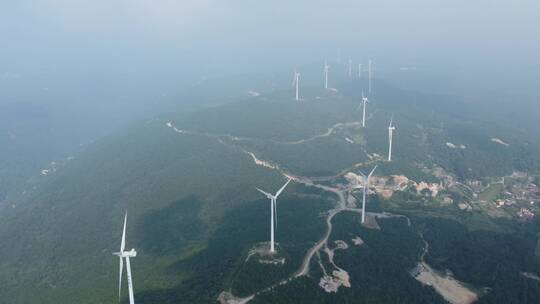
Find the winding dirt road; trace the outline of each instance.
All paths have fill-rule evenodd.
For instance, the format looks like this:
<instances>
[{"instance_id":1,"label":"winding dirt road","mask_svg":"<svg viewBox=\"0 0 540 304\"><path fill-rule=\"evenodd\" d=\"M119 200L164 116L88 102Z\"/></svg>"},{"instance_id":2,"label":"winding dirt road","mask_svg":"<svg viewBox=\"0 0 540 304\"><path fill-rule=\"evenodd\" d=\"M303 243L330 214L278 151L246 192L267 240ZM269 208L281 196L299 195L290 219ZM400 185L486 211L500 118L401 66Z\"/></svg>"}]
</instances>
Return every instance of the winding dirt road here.
<instances>
[{"instance_id":1,"label":"winding dirt road","mask_svg":"<svg viewBox=\"0 0 540 304\"><path fill-rule=\"evenodd\" d=\"M260 159L252 152L231 143L226 143L224 139L234 142L242 140L253 140L249 138L233 136L228 134L222 135L181 130L175 127L171 122L166 122L167 127L171 128L176 132L182 134L188 134L206 136L217 139L220 143L233 146L246 155L257 165L272 170L277 170L285 177L309 187L315 187L334 194L337 198L334 208L328 211L326 218L326 231L319 241L307 251L300 268L290 277L274 285L268 287L244 298L237 298L233 295L227 292L221 293L219 301L222 303L248 303L254 296L268 291L277 286L285 284L296 278L307 275L310 269L310 265L314 255L320 252L323 247L328 248L328 241L333 229L332 220L338 214L345 211L361 213L363 209L347 207L347 202L346 198L355 190L354 186L341 185L336 187L315 183L314 178L319 182L331 182L353 169L365 165L370 164L377 160L371 160L365 163L358 163L334 176L313 178L293 175L285 171L276 163L272 161ZM348 123L338 123L328 129L325 133L311 137L307 139L291 142L278 142L271 140L269 141L281 144L302 144L320 138L329 136L337 130L360 126L361 122L350 122ZM377 214L373 213L374 216L387 217L391 214ZM330 250L325 250L328 255ZM341 269L334 264L335 267Z\"/></svg>"}]
</instances>

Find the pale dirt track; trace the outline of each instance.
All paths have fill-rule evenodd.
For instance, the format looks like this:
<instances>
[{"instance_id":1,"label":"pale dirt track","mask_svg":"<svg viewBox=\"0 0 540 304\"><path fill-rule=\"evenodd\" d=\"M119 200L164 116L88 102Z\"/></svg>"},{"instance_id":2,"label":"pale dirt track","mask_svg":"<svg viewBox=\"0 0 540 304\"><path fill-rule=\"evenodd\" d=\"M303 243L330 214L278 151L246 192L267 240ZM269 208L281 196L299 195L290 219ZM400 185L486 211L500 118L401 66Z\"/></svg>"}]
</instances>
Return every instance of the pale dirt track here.
<instances>
[{"instance_id":1,"label":"pale dirt track","mask_svg":"<svg viewBox=\"0 0 540 304\"><path fill-rule=\"evenodd\" d=\"M307 252L299 269L290 277L274 285L268 287L244 298L237 298L228 292L223 292L217 300L223 304L245 304L252 300L257 294L266 292L280 285L286 284L296 278L304 276L309 274L310 265L314 255L319 253L323 247L328 248L328 240L333 230L332 220L338 214L345 211L352 212L361 213L363 209L347 207L346 198L355 188L342 186L338 187L332 187L314 182L330 182L340 177L352 169L365 165L370 164L377 160L371 160L365 163L358 163L334 176L312 178L293 175L280 168L279 164L272 161L260 159L252 152L240 147L239 151L247 155L257 165L272 170L277 170L285 177L309 187L315 187L334 194L337 198L334 208L328 211L326 217L326 230L321 239L314 244ZM426 247L421 260L423 265L428 271L421 273L421 280L417 277L418 280L432 285L436 290L440 294L448 301L453 304L468 304L472 303L477 299L477 295L462 286L455 280L438 276L435 273L423 260L424 256L427 252L427 242ZM279 144L289 144L293 145L305 143L319 138L331 136L337 130L352 127L356 127L362 123L356 122L351 122L347 123L338 123L328 129L325 133L301 140L290 142L281 142L270 140L269 141ZM220 142L227 145L232 145L226 142L222 139L227 139L233 142L248 140L259 140L242 137L238 137L227 134L221 135L206 133L200 133L177 129L171 122L167 122L167 127L172 128L176 133L185 134L200 135L215 138ZM388 213L371 213L365 214L374 220L378 218L403 217L407 219L409 227L411 225L410 221L407 217L400 215ZM335 267L341 271L346 272L334 264ZM325 251L329 255L329 249ZM239 148L236 144L234 148Z\"/></svg>"}]
</instances>

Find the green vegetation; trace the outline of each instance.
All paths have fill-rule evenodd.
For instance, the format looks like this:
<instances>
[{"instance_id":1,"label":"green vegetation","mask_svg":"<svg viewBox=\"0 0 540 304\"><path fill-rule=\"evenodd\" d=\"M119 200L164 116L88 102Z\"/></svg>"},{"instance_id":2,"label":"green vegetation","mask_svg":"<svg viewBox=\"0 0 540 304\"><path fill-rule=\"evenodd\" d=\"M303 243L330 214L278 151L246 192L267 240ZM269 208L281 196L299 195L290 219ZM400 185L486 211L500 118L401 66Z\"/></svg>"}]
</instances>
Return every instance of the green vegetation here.
<instances>
[{"instance_id":1,"label":"green vegetation","mask_svg":"<svg viewBox=\"0 0 540 304\"><path fill-rule=\"evenodd\" d=\"M306 251L324 234L325 227L324 218L320 216L320 213L329 209L330 207L328 203L320 200L307 199L300 199L296 198L295 200L287 200L279 201L278 220L276 239L279 244L280 252L279 256L284 256L286 260L285 264L280 266L261 264L255 255L236 272L231 288L235 295L247 295L277 283L293 275L300 267ZM259 216L261 223L268 223L267 201L263 201L260 213L264 216ZM263 225L262 231L258 231L259 239L261 235L268 236L268 225ZM245 254L242 258L246 258Z\"/></svg>"},{"instance_id":2,"label":"green vegetation","mask_svg":"<svg viewBox=\"0 0 540 304\"><path fill-rule=\"evenodd\" d=\"M540 262L534 252L537 240L536 233L540 227L540 220L520 227L509 223L499 223L505 227L509 225L517 229L511 233L499 233L491 231L481 230L470 231L464 226L455 221L443 219L418 219L416 221L424 232L424 237L430 245L430 250L426 258L428 263L440 270L450 269L457 279L481 287L486 287L490 288L480 299L478 303L534 303L540 295L540 282L526 278L520 272L540 273Z\"/></svg>"},{"instance_id":3,"label":"green vegetation","mask_svg":"<svg viewBox=\"0 0 540 304\"><path fill-rule=\"evenodd\" d=\"M245 262L248 252L255 244L267 241L268 235L268 200L260 200L254 201L230 211L221 223L220 227L208 240L208 247L192 255L180 259L173 263L166 269L166 273L173 274L190 274L187 278L179 284L169 288L144 291L137 294L138 303L192 303L197 302L214 303L219 293L230 288L241 294L247 294L253 291L284 279L299 267L303 254L319 235L323 233L324 222L318 216L318 212L329 206L323 201L285 195L279 202L279 223L276 237L281 249L280 256L284 256L288 259L284 265L276 267L257 263L254 256L249 262ZM156 224L149 222L148 226L141 229L150 228ZM305 238L304 235L311 235L313 239ZM169 217L164 213L162 217Z\"/></svg>"},{"instance_id":4,"label":"green vegetation","mask_svg":"<svg viewBox=\"0 0 540 304\"><path fill-rule=\"evenodd\" d=\"M168 256L175 253L186 255L207 246L208 236L214 233L229 210L259 197L254 188L263 185L276 187L284 181L278 174L256 166L248 157L211 139L198 136L179 136L158 120L129 130L125 133L100 142L80 156L63 170L59 171L40 184L12 209L3 209L0 233L4 241L1 245L2 266L1 279L4 283L0 292L3 298L20 298L22 302L35 302L37 297L43 302L59 303L66 298L81 298L80 303L112 303L115 298L114 290L117 280L117 261L111 255L119 246L122 216L125 210L129 209L127 245L139 249L139 256L133 261L136 290L145 291L177 283L190 273L170 275L165 271L176 257ZM167 221L155 223L156 228L149 228L148 233L157 233L154 237L141 232L140 225L147 225L164 208L169 208ZM178 219L184 219L188 215L197 217L188 220L196 226L186 226L182 223L173 224ZM151 254L168 241L179 242L164 247L160 255ZM177 202L200 205L184 215L191 208L179 206ZM29 286L36 288L36 293L25 292ZM55 289L50 286L73 286L69 288ZM171 229L188 229L175 233ZM198 198L194 202L190 197Z\"/></svg>"},{"instance_id":5,"label":"green vegetation","mask_svg":"<svg viewBox=\"0 0 540 304\"><path fill-rule=\"evenodd\" d=\"M416 181L436 182L435 177L420 168L438 165L460 179L494 177L538 165L536 147L527 144L526 136L518 132L467 120L452 112L436 115L433 104L449 106L447 100L438 96L417 95L389 87L372 99L367 129L352 126L337 129L330 136L323 136L334 124L360 121L357 93L360 83L350 83L339 88L339 93L305 87L303 102L294 102L287 92L279 92L190 112L170 114L137 124L91 145L52 175L31 179L21 196L13 199L13 206L3 204L0 215L0 299L13 299L12 303L86 303L113 303L117 301L117 259L111 255L119 246L123 213L128 210L127 248L135 247L139 253L133 263L137 303L213 303L221 291L230 290L239 295L246 295L281 281L297 270L306 251L323 233L325 224L320 212L330 209L330 194L292 183L279 202L277 238L287 262L281 266L263 265L252 259L245 261L250 249L268 238L268 204L254 188L275 189L285 180L279 171L256 165L248 152L254 152L260 159L272 161L291 174L317 176L334 175L361 162L362 171L378 162L377 175L403 174ZM389 201L370 196L369 210L392 211L414 217L434 249L428 260L439 269L452 269L458 278L475 285L494 288L485 298L497 304L507 297L530 300L537 294L537 283L515 276L516 271L538 271L530 256L533 228L495 221L480 212L459 210L455 204L444 207L439 200L419 196L412 192L398 192ZM349 250L336 251L335 262L349 272L353 288L343 288L336 294L328 294L318 287L321 270L315 257L312 261L312 276L294 280L256 298L253 303L297 303L362 301L366 303L441 303L441 299L433 290L418 283L408 272L417 263L422 244L415 227L407 227L402 219L381 220L381 231L362 229L355 214L345 213L335 217L332 240L344 239L351 245ZM397 127L394 145L395 161L383 162L387 152L387 126L392 113ZM492 269L475 274L473 262L500 248L504 249L479 264ZM506 292L501 290L502 284L512 284L495 269L511 271L515 285ZM361 236L367 244L361 247L352 246L350 240L355 235ZM471 194L464 189L450 194L461 200ZM194 132L182 135L165 125L170 121L179 129ZM499 145L490 140L494 137L505 138L511 146ZM445 142L466 145L465 149L450 149ZM504 233L505 229L519 234L513 236ZM322 255L322 264L330 262ZM485 197L495 196L491 190Z\"/></svg>"},{"instance_id":6,"label":"green vegetation","mask_svg":"<svg viewBox=\"0 0 540 304\"><path fill-rule=\"evenodd\" d=\"M415 267L422 248L421 240L414 230L408 227L405 219L389 219L380 221L381 230L372 230L364 228L359 224L360 216L355 213L343 213L334 218L334 232L330 241L343 240L349 244L348 250L335 250L335 263L346 270L350 276L351 288L341 287L338 293L327 293L318 286L318 279L321 275L319 266L314 262L312 268L314 272L311 276L295 280L288 284L277 288L273 291L258 296L252 303L402 303L446 303L431 288L423 286L410 275L409 271ZM361 246L354 246L352 239L359 235L366 243Z\"/></svg>"},{"instance_id":7,"label":"green vegetation","mask_svg":"<svg viewBox=\"0 0 540 304\"><path fill-rule=\"evenodd\" d=\"M203 109L195 112L182 114L171 117L176 126L181 129L218 134L230 134L236 136L257 139L266 139L284 141L294 141L323 133L331 126L338 122L357 120L359 112L354 111L356 103L352 100L336 93L330 92L314 88L307 88L305 94L303 102L295 102L288 93L278 92L271 95L244 100L216 107Z\"/></svg>"},{"instance_id":8,"label":"green vegetation","mask_svg":"<svg viewBox=\"0 0 540 304\"><path fill-rule=\"evenodd\" d=\"M493 183L486 189L478 195L478 199L483 201L492 202L496 200L504 189L504 185L501 183Z\"/></svg>"}]
</instances>

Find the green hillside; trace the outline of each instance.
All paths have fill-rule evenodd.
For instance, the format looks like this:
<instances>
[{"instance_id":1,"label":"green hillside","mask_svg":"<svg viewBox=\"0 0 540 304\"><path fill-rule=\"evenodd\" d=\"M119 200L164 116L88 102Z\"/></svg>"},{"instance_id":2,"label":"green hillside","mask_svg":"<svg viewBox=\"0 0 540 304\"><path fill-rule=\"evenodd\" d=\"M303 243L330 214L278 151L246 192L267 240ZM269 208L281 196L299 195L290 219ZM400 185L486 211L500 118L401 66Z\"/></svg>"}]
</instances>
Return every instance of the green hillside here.
<instances>
[{"instance_id":1,"label":"green hillside","mask_svg":"<svg viewBox=\"0 0 540 304\"><path fill-rule=\"evenodd\" d=\"M0 214L0 299L12 299L11 303L117 303L117 259L111 255L119 246L123 213L128 210L127 248L135 247L139 255L132 261L137 303L213 303L222 291L232 291L235 295L246 296L286 279L296 272L306 251L323 235L325 228L323 213L332 208L336 198L327 192L293 182L279 201L277 239L286 262L279 267L247 261L249 251L254 245L268 240L268 201L256 191L255 186L274 192L286 179L273 166L293 175L318 177L336 175L358 167L364 169L378 163L380 167L377 175L403 174L416 181L432 181L435 177L421 168L438 165L460 180L508 175L514 170L536 170L538 151L525 134L448 114L437 114L437 106L445 97L418 95L400 90L383 83L377 83L375 96L369 106L368 127L361 128L357 90L363 83L347 82L335 92L310 87L303 90L303 101L294 102L289 91L272 93L191 112L172 113L139 123L93 144L53 174L33 178L23 195L10 205L1 205ZM380 234L360 227L347 214L335 218L337 235L342 235L351 229L357 229L373 244L369 252L351 252L337 257L348 265L355 259L369 259L375 265L385 259L381 252L400 251L402 255L384 269L385 273L400 273L393 278L406 277L408 292L382 293L389 283L380 284L364 299L376 301L405 296L410 304L417 295L426 303L441 302L436 294L402 272L414 265L421 246L415 230L401 231L402 221L383 221ZM393 115L396 126L393 163L386 163L388 122ZM313 291L316 287L310 278L303 277L281 287L288 293L295 288ZM351 273L353 280L362 280L370 273L383 270L356 268ZM353 289L337 296L344 301L358 296L358 290ZM380 208L400 210L399 195L394 203L381 204ZM465 145L466 149L450 149L446 142ZM276 303L263 295L253 302ZM492 138L507 140L508 146L495 143ZM254 161L255 154L258 161L268 161L264 166ZM422 212L422 208L413 208L414 213ZM407 248L408 240L416 245ZM276 299L282 299L277 288ZM381 281L387 275L379 273Z\"/></svg>"}]
</instances>

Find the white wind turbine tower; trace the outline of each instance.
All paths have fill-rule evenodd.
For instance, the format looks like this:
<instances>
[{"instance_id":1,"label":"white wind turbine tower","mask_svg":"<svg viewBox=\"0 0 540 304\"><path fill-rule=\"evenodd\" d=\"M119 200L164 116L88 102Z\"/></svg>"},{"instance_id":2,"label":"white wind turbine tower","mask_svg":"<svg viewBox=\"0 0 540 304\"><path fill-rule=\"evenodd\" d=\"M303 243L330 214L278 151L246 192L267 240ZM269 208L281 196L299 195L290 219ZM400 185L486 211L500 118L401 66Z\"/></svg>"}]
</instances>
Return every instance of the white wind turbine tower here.
<instances>
[{"instance_id":1,"label":"white wind turbine tower","mask_svg":"<svg viewBox=\"0 0 540 304\"><path fill-rule=\"evenodd\" d=\"M325 60L324 68L325 80L325 89L328 89L328 84L329 70L329 66Z\"/></svg>"},{"instance_id":2,"label":"white wind turbine tower","mask_svg":"<svg viewBox=\"0 0 540 304\"><path fill-rule=\"evenodd\" d=\"M293 81L293 86L295 86L295 100L299 101L299 81L300 73L298 73L295 69Z\"/></svg>"},{"instance_id":3,"label":"white wind turbine tower","mask_svg":"<svg viewBox=\"0 0 540 304\"><path fill-rule=\"evenodd\" d=\"M369 182L371 177L375 170L376 170L377 166L375 166L372 170L367 176L361 172L360 172L363 177L364 180L363 185L363 195L362 208L362 212L361 223L363 224L365 221L365 213L366 195L367 191L369 188Z\"/></svg>"},{"instance_id":4,"label":"white wind turbine tower","mask_svg":"<svg viewBox=\"0 0 540 304\"><path fill-rule=\"evenodd\" d=\"M372 69L372 62L370 59L368 62L368 93L371 94L372 89L371 91L372 83L371 85Z\"/></svg>"},{"instance_id":5,"label":"white wind turbine tower","mask_svg":"<svg viewBox=\"0 0 540 304\"><path fill-rule=\"evenodd\" d=\"M366 128L365 127L366 119L366 105L369 101L367 97L364 96L364 92L362 92L362 102L363 110L362 127Z\"/></svg>"},{"instance_id":6,"label":"white wind turbine tower","mask_svg":"<svg viewBox=\"0 0 540 304\"><path fill-rule=\"evenodd\" d=\"M274 224L275 224L277 228L277 199L278 197L288 184L290 183L291 179L289 178L287 182L277 191L275 195L273 195L262 190L258 188L256 189L263 194L269 199L270 199L271 205L270 204L271 210L271 220L270 218L271 224L271 229L270 235L271 233L270 248L270 252L275 252L274 243Z\"/></svg>"},{"instance_id":7,"label":"white wind turbine tower","mask_svg":"<svg viewBox=\"0 0 540 304\"><path fill-rule=\"evenodd\" d=\"M388 161L391 161L392 159L392 147L393 135L393 131L396 129L393 124L393 119L391 119L390 124L388 129L389 135L389 146Z\"/></svg>"},{"instance_id":8,"label":"white wind turbine tower","mask_svg":"<svg viewBox=\"0 0 540 304\"><path fill-rule=\"evenodd\" d=\"M120 251L112 254L120 257L119 278L119 301L121 297L122 276L123 272L123 259L125 258L126 262L127 274L127 278L130 304L135 304L134 298L132 277L130 263L130 258L134 258L137 254L134 248L129 251L124 251L125 249L126 223L127 225L127 210L126 212L124 221L122 237L121 242Z\"/></svg>"}]
</instances>

